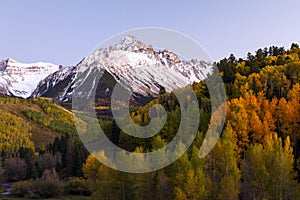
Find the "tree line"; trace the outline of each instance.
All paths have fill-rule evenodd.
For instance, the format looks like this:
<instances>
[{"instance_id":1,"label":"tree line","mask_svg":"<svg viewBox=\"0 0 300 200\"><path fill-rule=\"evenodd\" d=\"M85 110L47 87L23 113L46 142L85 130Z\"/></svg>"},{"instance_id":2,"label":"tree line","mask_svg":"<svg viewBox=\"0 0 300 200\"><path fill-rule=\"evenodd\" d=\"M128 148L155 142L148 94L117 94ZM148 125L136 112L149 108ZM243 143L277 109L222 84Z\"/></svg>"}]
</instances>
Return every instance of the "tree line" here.
<instances>
[{"instance_id":1,"label":"tree line","mask_svg":"<svg viewBox=\"0 0 300 200\"><path fill-rule=\"evenodd\" d=\"M57 184L68 183L65 187L74 193L83 194L92 194L92 198L103 199L219 199L300 199L300 120L300 82L299 72L300 66L300 47L296 44L292 44L291 48L287 50L277 47L273 47L257 50L254 55L249 53L246 59L238 59L231 55L215 64L224 80L227 96L225 125L220 138L211 152L203 160L198 157L200 147L215 141L211 138L204 140L211 117L218 117L217 113L212 113L209 92L204 82L196 83L192 85L198 99L200 122L196 139L187 152L176 161L165 168L154 172L142 174L133 174L117 171L102 164L93 156L88 153L76 135L76 128L71 124L72 118L45 100L30 100L42 107L45 112L40 115L33 110L22 112L26 119L47 127L64 135L39 149L34 148L30 142L30 133L25 122L8 114L1 118L0 122L7 120L11 122L10 126L20 123L20 129L13 130L9 128L1 133L1 139L9 138L5 134L10 135L11 139L5 139L11 143L17 141L27 141L22 144L18 142L18 147L2 147L2 163L6 177L16 181L23 180L20 184L31 186L27 191L39 191L32 182L23 182L26 180L47 182L55 179ZM150 122L149 109L152 105L159 103L167 110L167 121L164 127L156 136L146 139L135 138L124 133L112 119L99 117L99 123L107 136L114 144L131 152L149 152L163 147L173 139L180 123L181 108L189 105L189 97L185 101L184 105L180 105L173 93L169 94L162 92L160 96L142 107L132 108L130 113L133 120L140 125L146 125ZM105 152L98 152L98 156L108 159ZM18 131L19 138L11 137ZM85 128L89 128L89 124L83 121ZM81 187L89 192L77 191ZM190 131L190 127L185 127L186 134ZM23 187L16 185L16 191ZM75 181L71 177L79 177ZM8 104L8 99L2 99ZM158 108L156 115L160 115ZM5 126L1 124L0 129Z\"/></svg>"}]
</instances>

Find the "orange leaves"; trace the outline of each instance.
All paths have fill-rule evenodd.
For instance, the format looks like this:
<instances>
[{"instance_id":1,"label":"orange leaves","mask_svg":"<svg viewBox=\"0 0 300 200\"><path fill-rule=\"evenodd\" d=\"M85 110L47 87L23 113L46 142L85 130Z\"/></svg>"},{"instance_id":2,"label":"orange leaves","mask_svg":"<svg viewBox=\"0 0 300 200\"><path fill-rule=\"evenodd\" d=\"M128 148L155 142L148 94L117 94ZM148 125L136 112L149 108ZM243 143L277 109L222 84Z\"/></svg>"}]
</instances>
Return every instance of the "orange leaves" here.
<instances>
[{"instance_id":1,"label":"orange leaves","mask_svg":"<svg viewBox=\"0 0 300 200\"><path fill-rule=\"evenodd\" d=\"M275 101L270 102L264 98L260 94L258 98L250 92L251 93L246 93L244 98L242 97L234 99L227 103L227 124L231 126L232 132L232 137L237 146L236 151L238 155L242 155L244 150L248 147L251 142L263 142L264 137L268 136L275 131L275 120L273 116L274 110L274 104L277 102Z\"/></svg>"},{"instance_id":2,"label":"orange leaves","mask_svg":"<svg viewBox=\"0 0 300 200\"><path fill-rule=\"evenodd\" d=\"M285 98L281 98L278 102L277 98L273 98L271 101L265 98L262 92L258 93L257 98L251 91L246 93L243 97L233 99L227 103L227 124L232 130L232 139L235 143L236 149L236 153L242 157L244 150L248 148L249 144L253 142L263 143L266 137L268 137L276 132L285 138L290 135L292 142L300 139L300 131L299 126L300 122L299 118L300 114L300 88L299 84L295 84L292 90L289 91L288 96L288 102Z\"/></svg>"},{"instance_id":3,"label":"orange leaves","mask_svg":"<svg viewBox=\"0 0 300 200\"><path fill-rule=\"evenodd\" d=\"M300 97L300 88L299 84L295 84L292 90L289 91L288 96L289 102L288 100L287 102L285 98L280 99L276 111L276 117L278 121L278 128L281 134L286 137L286 136L290 136L293 141L300 139L300 132L299 128L300 122L300 101L299 103Z\"/></svg>"}]
</instances>

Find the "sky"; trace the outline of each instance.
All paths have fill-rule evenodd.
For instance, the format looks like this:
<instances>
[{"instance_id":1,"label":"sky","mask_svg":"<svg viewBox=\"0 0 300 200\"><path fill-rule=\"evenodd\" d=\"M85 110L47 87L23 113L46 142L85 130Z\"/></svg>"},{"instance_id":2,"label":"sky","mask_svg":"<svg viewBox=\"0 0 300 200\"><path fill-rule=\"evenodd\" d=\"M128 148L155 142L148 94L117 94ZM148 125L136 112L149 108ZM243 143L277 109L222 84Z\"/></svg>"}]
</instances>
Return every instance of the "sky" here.
<instances>
[{"instance_id":1,"label":"sky","mask_svg":"<svg viewBox=\"0 0 300 200\"><path fill-rule=\"evenodd\" d=\"M289 48L292 43L300 43L300 0L279 1L275 0L251 0L247 1L235 0L200 0L196 1L154 0L143 1L131 0L116 1L72 0L28 0L24 1L10 0L0 0L0 60L10 58L26 63L42 61L65 65L76 65L81 59L89 54L99 44L111 36L130 29L146 27L156 27L172 29L183 33L197 41L206 51L213 60L217 61L233 53L237 57L246 57L248 52L254 53L257 49L274 45Z\"/></svg>"}]
</instances>

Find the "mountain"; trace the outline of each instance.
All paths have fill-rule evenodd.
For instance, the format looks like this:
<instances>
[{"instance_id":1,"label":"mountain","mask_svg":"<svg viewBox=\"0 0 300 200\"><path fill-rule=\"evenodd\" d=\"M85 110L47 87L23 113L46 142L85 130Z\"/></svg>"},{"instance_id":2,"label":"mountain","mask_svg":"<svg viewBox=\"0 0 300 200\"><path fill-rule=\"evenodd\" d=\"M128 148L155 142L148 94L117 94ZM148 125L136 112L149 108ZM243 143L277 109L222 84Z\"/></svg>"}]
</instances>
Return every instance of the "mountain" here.
<instances>
[{"instance_id":1,"label":"mountain","mask_svg":"<svg viewBox=\"0 0 300 200\"><path fill-rule=\"evenodd\" d=\"M36 63L23 64L12 59L8 59L0 61L0 93L8 95L26 98L30 96L41 80L42 80L59 69L59 66L53 64L40 62Z\"/></svg>"},{"instance_id":2,"label":"mountain","mask_svg":"<svg viewBox=\"0 0 300 200\"><path fill-rule=\"evenodd\" d=\"M35 98L40 96L53 98L61 102L62 101L67 99L71 99L72 93L72 91L67 91L72 88L71 87L72 81L73 80L75 76L77 71L76 67L65 67L61 68L57 71L49 75L49 76L42 80L40 82L34 91L32 92L31 97Z\"/></svg>"},{"instance_id":3,"label":"mountain","mask_svg":"<svg viewBox=\"0 0 300 200\"><path fill-rule=\"evenodd\" d=\"M126 89L132 89L134 92L134 99L140 104L144 104L151 99L158 96L163 87L168 93L175 89L180 88L192 83L205 79L212 69L211 63L195 60L188 61L181 58L173 52L169 50L156 50L150 45L146 45L133 36L127 36L118 43L107 48L100 48L90 55L86 57L77 65L73 67L62 68L41 81L37 87L32 93L31 97L36 97L43 96L53 98L62 102L68 102L72 99L73 89L84 81L88 79L91 74L101 72L102 76L98 84L91 85L91 87L97 87L96 98L105 98L110 96L113 90L114 85L118 82Z\"/></svg>"},{"instance_id":4,"label":"mountain","mask_svg":"<svg viewBox=\"0 0 300 200\"><path fill-rule=\"evenodd\" d=\"M0 62L0 93L7 95L25 98L32 97L47 97L55 99L61 102L70 102L72 98L74 88L81 84L83 81L88 79L91 74L98 73L103 74L98 84L91 85L91 87L97 87L96 98L103 98L107 103L116 83L120 83L125 89L134 91L133 100L139 104L145 104L150 100L158 96L162 88L169 93L173 90L204 79L212 69L211 63L195 60L184 60L170 50L159 50L155 49L150 45L146 45L133 36L127 36L118 43L107 48L100 48L90 55L84 58L80 63L75 66L69 67L63 67L48 63L38 63L24 64L11 59L7 59ZM90 95L88 90L86 95Z\"/></svg>"}]
</instances>

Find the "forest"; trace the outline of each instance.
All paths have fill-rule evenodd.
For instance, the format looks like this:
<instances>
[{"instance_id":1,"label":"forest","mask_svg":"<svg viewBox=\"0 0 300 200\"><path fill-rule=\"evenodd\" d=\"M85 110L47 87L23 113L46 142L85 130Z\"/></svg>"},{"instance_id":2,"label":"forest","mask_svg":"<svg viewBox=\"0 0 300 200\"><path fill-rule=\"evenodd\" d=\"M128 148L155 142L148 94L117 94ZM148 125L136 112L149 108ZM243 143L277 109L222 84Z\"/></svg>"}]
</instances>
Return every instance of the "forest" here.
<instances>
[{"instance_id":1,"label":"forest","mask_svg":"<svg viewBox=\"0 0 300 200\"><path fill-rule=\"evenodd\" d=\"M225 124L220 138L211 152L204 158L200 159L198 155L201 145L208 142L204 138L209 126L210 118L219 116L212 112L210 95L204 81L192 85L198 99L200 122L196 138L186 153L169 166L154 172L135 174L118 171L104 165L86 150L77 134L72 113L54 100L45 98L25 99L4 96L0 96L0 149L1 155L0 182L5 183L12 183L11 192L13 196L25 198L41 198L60 197L68 195L87 196L85 198L111 200L126 199L189 200L206 199L235 200L270 199L279 200L300 199L300 49L298 44L292 44L289 50L275 46L257 50L254 54L248 53L247 58L236 58L232 55L215 63L225 83L227 99ZM110 116L99 116L99 123L106 135L115 145L132 152L146 152L158 149L170 142L175 135L180 122L181 106L173 93L164 93L144 106L131 108L131 117L138 125L147 125L149 121L149 107L158 103L164 106L168 115L166 124L158 134L148 139L135 138L124 133ZM82 120L83 126L89 127L88 121ZM99 156L106 157L105 152L98 152Z\"/></svg>"}]
</instances>

